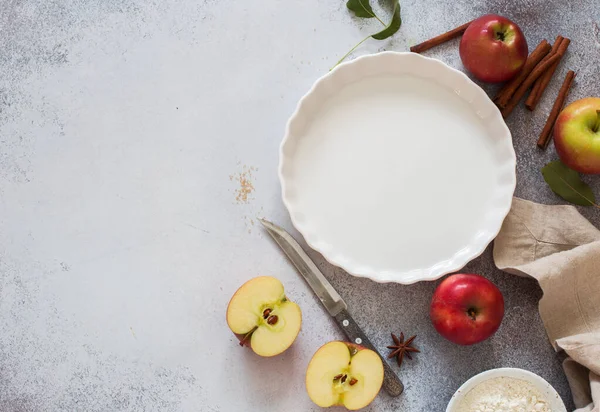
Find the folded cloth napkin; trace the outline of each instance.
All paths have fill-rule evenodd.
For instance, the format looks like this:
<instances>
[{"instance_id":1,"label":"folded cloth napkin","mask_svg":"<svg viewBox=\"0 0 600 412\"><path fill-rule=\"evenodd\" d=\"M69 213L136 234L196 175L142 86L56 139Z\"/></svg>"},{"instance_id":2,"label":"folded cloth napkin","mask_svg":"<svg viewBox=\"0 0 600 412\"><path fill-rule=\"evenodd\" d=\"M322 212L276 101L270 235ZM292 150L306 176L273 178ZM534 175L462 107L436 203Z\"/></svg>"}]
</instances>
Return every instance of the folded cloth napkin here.
<instances>
[{"instance_id":1,"label":"folded cloth napkin","mask_svg":"<svg viewBox=\"0 0 600 412\"><path fill-rule=\"evenodd\" d=\"M538 281L544 293L539 305L540 314L549 338L555 350L564 350L569 356L563 364L571 390L577 412L600 412L600 232L572 206L547 206L520 199L514 198L512 207L494 244L494 261L498 268L511 274L534 277Z\"/></svg>"}]
</instances>

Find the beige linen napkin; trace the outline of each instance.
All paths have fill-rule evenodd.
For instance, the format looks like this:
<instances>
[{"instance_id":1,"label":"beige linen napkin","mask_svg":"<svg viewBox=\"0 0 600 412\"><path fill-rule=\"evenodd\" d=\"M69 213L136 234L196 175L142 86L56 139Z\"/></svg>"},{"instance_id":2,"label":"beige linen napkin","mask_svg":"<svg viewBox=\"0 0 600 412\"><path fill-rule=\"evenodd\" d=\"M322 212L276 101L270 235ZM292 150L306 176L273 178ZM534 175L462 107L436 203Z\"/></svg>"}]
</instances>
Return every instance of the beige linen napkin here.
<instances>
[{"instance_id":1,"label":"beige linen napkin","mask_svg":"<svg viewBox=\"0 0 600 412\"><path fill-rule=\"evenodd\" d=\"M548 206L514 198L512 207L494 244L494 260L497 267L506 272L522 276L530 276L538 280L544 294L539 304L540 314L551 342L556 350L564 350L569 356L563 364L578 412L600 412L600 232L571 206Z\"/></svg>"}]
</instances>

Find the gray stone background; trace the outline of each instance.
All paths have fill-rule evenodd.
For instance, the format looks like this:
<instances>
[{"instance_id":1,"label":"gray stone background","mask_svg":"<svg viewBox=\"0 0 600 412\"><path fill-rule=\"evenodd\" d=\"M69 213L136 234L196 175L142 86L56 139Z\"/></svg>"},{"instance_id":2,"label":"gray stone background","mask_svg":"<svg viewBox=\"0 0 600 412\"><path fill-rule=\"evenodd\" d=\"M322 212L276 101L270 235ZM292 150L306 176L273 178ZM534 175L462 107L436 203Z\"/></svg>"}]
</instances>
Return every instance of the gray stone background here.
<instances>
[{"instance_id":1,"label":"gray stone background","mask_svg":"<svg viewBox=\"0 0 600 412\"><path fill-rule=\"evenodd\" d=\"M255 225L257 216L266 216L292 231L276 177L277 153L286 121L301 95L354 44L377 28L377 23L351 17L342 1L264 0L231 1L43 0L0 0L0 411L316 411L304 390L304 369L315 350L326 341L342 337L309 290L268 237ZM428 303L437 282L406 286L356 279L326 264L315 252L311 254L347 302L354 317L381 350L390 343L389 332L417 334L416 344L423 352L398 371L406 386L405 395L393 400L382 392L367 411L443 411L453 392L470 376L492 367L521 367L539 374L554 385L571 408L570 393L561 369L561 355L552 352L536 308L542 293L534 281L503 274L494 268L489 249L464 270L485 274L499 286L506 299L506 317L496 336L473 347L460 347L443 340L428 322ZM367 41L353 56L385 50L400 51L489 11L505 15L520 23L532 49L543 37L552 41L558 33L573 39L568 54L535 114L518 108L509 120L518 158L517 196L549 204L563 203L546 186L539 171L545 163L556 158L553 148L541 153L534 145L566 69L579 73L569 100L600 95L600 10L597 0L458 0L454 1L406 0L402 2L403 27L390 41ZM304 312L303 330L294 346L279 358L261 359L238 347L224 320L226 304L238 285L258 274L278 276ZM457 40L425 53L460 69ZM254 186L249 198L239 200L240 177L246 177ZM580 209L594 224L600 225L599 210ZM600 178L586 178L600 195Z\"/></svg>"}]
</instances>

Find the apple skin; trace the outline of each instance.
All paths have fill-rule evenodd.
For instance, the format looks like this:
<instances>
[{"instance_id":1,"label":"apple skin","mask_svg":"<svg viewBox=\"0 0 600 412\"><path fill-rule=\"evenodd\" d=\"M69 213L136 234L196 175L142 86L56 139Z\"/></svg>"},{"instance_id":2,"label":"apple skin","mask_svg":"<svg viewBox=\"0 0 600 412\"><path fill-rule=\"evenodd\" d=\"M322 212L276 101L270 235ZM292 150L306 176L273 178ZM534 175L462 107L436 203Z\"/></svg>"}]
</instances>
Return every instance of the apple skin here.
<instances>
[{"instance_id":1,"label":"apple skin","mask_svg":"<svg viewBox=\"0 0 600 412\"><path fill-rule=\"evenodd\" d=\"M600 98L590 97L575 101L567 106L560 114L556 121L554 128L554 140L557 152L563 163L572 169L585 174L600 174Z\"/></svg>"},{"instance_id":2,"label":"apple skin","mask_svg":"<svg viewBox=\"0 0 600 412\"><path fill-rule=\"evenodd\" d=\"M473 274L455 274L444 279L435 290L430 309L430 316L435 329L444 337L452 342L462 345L471 345L482 341L493 335L499 327L504 315L504 300L502 294L494 284L482 276Z\"/></svg>"},{"instance_id":3,"label":"apple skin","mask_svg":"<svg viewBox=\"0 0 600 412\"><path fill-rule=\"evenodd\" d=\"M498 15L490 14L479 17L470 24L463 35L460 44L459 53L464 66L478 79L485 82L497 83L509 80L518 74L524 65L528 55L528 47L526 39L518 25L506 18Z\"/></svg>"}]
</instances>

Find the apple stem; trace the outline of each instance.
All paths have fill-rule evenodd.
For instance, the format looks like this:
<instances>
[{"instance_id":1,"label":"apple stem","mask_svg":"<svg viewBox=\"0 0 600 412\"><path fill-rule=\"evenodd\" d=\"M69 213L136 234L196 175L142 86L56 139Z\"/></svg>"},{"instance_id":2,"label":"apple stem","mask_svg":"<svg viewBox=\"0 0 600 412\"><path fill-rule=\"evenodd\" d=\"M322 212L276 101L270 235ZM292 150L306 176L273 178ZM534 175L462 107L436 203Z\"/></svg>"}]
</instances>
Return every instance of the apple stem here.
<instances>
[{"instance_id":1,"label":"apple stem","mask_svg":"<svg viewBox=\"0 0 600 412\"><path fill-rule=\"evenodd\" d=\"M593 132L596 133L600 130L600 110L596 110L597 114L597 118L595 124L593 128Z\"/></svg>"},{"instance_id":2,"label":"apple stem","mask_svg":"<svg viewBox=\"0 0 600 412\"><path fill-rule=\"evenodd\" d=\"M256 325L251 331L246 334L240 342L240 346L245 346L246 342L247 343L251 336L258 327Z\"/></svg>"}]
</instances>

